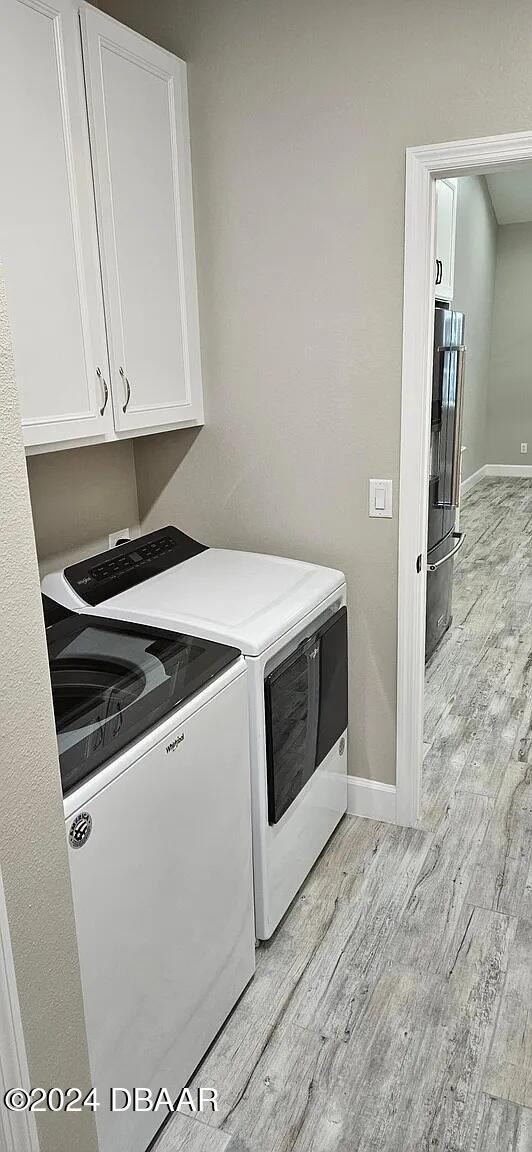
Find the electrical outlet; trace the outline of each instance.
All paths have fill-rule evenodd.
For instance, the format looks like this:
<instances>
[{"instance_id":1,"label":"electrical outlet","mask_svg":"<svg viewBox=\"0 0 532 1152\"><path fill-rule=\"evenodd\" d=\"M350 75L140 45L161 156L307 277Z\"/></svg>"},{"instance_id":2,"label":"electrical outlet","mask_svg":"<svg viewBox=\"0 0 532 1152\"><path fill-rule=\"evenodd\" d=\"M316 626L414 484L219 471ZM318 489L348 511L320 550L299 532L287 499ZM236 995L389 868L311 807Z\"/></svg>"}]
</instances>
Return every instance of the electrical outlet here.
<instances>
[{"instance_id":1,"label":"electrical outlet","mask_svg":"<svg viewBox=\"0 0 532 1152\"><path fill-rule=\"evenodd\" d=\"M528 451L528 445L526 442L522 442L520 448L521 454L526 454Z\"/></svg>"},{"instance_id":2,"label":"electrical outlet","mask_svg":"<svg viewBox=\"0 0 532 1152\"><path fill-rule=\"evenodd\" d=\"M130 528L124 528L124 529L110 533L109 536L109 549L116 547L119 541L130 540L131 538L131 532Z\"/></svg>"}]
</instances>

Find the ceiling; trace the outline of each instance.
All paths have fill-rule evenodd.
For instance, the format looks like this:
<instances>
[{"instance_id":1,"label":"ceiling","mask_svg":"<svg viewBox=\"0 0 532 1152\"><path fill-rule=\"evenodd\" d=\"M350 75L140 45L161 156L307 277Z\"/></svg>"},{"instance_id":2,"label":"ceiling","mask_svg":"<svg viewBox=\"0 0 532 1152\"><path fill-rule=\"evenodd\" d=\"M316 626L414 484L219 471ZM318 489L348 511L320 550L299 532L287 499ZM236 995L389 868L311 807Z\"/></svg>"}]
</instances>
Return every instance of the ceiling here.
<instances>
[{"instance_id":1,"label":"ceiling","mask_svg":"<svg viewBox=\"0 0 532 1152\"><path fill-rule=\"evenodd\" d=\"M532 221L532 165L510 171L488 175L486 179L496 218L499 225Z\"/></svg>"}]
</instances>

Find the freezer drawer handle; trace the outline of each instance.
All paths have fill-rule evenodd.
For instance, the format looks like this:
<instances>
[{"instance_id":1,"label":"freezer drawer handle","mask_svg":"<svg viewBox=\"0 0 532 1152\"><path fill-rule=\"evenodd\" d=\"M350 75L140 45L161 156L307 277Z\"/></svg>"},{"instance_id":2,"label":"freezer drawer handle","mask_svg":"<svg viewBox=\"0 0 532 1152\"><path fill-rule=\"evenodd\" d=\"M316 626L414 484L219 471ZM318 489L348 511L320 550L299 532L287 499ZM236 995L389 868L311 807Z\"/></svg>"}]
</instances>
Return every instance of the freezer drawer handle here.
<instances>
[{"instance_id":1,"label":"freezer drawer handle","mask_svg":"<svg viewBox=\"0 0 532 1152\"><path fill-rule=\"evenodd\" d=\"M457 542L453 549L444 557L440 560L432 564L427 564L427 572L435 572L440 566L444 564L454 556L461 548L464 542L466 536L466 532L452 532L453 539L457 539Z\"/></svg>"}]
</instances>

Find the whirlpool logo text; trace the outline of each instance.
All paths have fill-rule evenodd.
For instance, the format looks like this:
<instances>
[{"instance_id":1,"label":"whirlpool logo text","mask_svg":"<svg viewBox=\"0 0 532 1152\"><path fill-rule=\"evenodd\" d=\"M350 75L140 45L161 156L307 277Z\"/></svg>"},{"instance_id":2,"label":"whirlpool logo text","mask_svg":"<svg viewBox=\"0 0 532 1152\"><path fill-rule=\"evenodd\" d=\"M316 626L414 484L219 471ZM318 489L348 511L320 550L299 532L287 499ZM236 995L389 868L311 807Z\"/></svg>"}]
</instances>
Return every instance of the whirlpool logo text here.
<instances>
[{"instance_id":1,"label":"whirlpool logo text","mask_svg":"<svg viewBox=\"0 0 532 1152\"><path fill-rule=\"evenodd\" d=\"M166 746L166 753L170 753L176 750L178 746L182 743L185 737L185 733L181 733L173 740Z\"/></svg>"}]
</instances>

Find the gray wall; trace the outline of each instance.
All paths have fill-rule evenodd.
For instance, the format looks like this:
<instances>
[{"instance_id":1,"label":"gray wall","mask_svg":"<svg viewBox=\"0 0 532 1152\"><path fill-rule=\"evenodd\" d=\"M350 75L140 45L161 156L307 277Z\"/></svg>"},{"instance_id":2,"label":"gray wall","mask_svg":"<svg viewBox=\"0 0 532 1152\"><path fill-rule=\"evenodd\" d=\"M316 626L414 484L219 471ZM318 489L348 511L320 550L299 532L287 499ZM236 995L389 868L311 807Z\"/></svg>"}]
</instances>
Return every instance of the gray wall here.
<instances>
[{"instance_id":1,"label":"gray wall","mask_svg":"<svg viewBox=\"0 0 532 1152\"><path fill-rule=\"evenodd\" d=\"M395 780L397 586L397 511L400 429L405 147L411 145L530 129L532 8L518 0L448 0L443 11L440 0L268 0L100 0L100 6L188 60L201 323L207 418L205 431L148 438L135 446L141 514L148 528L171 519L213 543L269 549L340 566L347 572L351 610L351 771L373 779ZM367 518L368 477L391 476L395 485L395 518L390 521Z\"/></svg>"},{"instance_id":2,"label":"gray wall","mask_svg":"<svg viewBox=\"0 0 532 1152\"><path fill-rule=\"evenodd\" d=\"M0 539L3 547L0 569L0 649L3 655L0 664L0 870L3 880L31 1083L36 1086L73 1085L88 1089L90 1081L57 752L37 567L3 281L0 268L0 485ZM42 1152L96 1152L96 1132L92 1113L63 1115L44 1113L37 1116Z\"/></svg>"},{"instance_id":3,"label":"gray wall","mask_svg":"<svg viewBox=\"0 0 532 1152\"><path fill-rule=\"evenodd\" d=\"M129 442L105 444L31 456L27 457L27 464L39 566L42 574L107 548L109 532L135 526L138 522L137 496L133 444Z\"/></svg>"},{"instance_id":4,"label":"gray wall","mask_svg":"<svg viewBox=\"0 0 532 1152\"><path fill-rule=\"evenodd\" d=\"M532 458L532 223L506 225L498 229L497 260L496 269L487 435L487 461L494 464L530 465ZM520 445L523 440L529 444L528 456L520 454Z\"/></svg>"},{"instance_id":5,"label":"gray wall","mask_svg":"<svg viewBox=\"0 0 532 1152\"><path fill-rule=\"evenodd\" d=\"M498 229L485 178L473 176L458 179L457 185L456 251L453 308L465 312L467 353L464 398L464 412L462 442L467 448L463 458L462 475L464 480L489 461L486 452L486 435L490 364L492 321Z\"/></svg>"}]
</instances>

